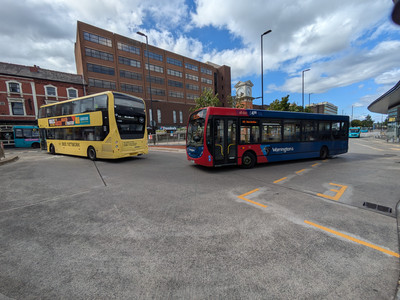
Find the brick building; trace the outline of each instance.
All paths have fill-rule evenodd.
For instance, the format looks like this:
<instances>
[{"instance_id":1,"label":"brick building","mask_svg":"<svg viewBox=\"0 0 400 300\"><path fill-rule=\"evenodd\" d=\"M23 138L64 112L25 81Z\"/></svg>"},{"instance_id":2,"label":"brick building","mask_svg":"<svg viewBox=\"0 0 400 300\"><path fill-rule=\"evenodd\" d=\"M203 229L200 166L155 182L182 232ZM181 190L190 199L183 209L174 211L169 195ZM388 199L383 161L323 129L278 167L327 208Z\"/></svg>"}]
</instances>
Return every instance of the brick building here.
<instances>
[{"instance_id":1,"label":"brick building","mask_svg":"<svg viewBox=\"0 0 400 300\"><path fill-rule=\"evenodd\" d=\"M88 93L94 93L106 90L114 90L140 97L145 100L149 119L153 116L157 126L185 126L189 114L189 110L195 103L194 99L198 97L204 89L212 89L218 95L222 105L227 106L227 98L231 93L231 81L230 66L219 66L209 62L204 63L149 45L147 53L145 38L137 35L140 41L116 34L94 26L78 21L77 26L77 34L75 48L75 56L77 73L83 75L88 85ZM150 102L150 85L152 100ZM154 111L149 113L151 106Z\"/></svg>"},{"instance_id":2,"label":"brick building","mask_svg":"<svg viewBox=\"0 0 400 300\"><path fill-rule=\"evenodd\" d=\"M5 63L0 63L0 125L37 125L37 120L38 108L42 105L57 101L61 101L84 95L85 89L82 76L43 69L37 66L32 67Z\"/></svg>"}]
</instances>

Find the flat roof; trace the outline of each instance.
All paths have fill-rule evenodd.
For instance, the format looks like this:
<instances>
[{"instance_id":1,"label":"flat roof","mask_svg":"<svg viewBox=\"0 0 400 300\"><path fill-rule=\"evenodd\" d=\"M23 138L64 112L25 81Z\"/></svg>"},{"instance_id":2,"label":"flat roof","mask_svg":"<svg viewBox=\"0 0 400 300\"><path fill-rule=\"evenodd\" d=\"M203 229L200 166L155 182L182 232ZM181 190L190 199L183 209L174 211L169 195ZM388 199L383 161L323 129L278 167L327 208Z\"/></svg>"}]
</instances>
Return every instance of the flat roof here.
<instances>
[{"instance_id":1,"label":"flat roof","mask_svg":"<svg viewBox=\"0 0 400 300\"><path fill-rule=\"evenodd\" d=\"M368 106L368 110L372 112L378 113L387 114L389 109L397 105L400 105L400 80L397 84L384 94L378 98Z\"/></svg>"}]
</instances>

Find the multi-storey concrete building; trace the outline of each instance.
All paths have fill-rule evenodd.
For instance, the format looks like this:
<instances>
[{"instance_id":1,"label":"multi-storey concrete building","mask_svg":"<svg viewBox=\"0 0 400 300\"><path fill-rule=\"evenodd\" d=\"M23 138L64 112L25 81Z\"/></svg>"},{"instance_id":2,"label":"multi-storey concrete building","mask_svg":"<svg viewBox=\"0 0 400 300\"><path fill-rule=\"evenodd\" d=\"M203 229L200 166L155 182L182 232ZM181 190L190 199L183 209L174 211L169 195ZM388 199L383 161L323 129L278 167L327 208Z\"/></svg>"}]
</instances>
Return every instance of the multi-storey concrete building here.
<instances>
[{"instance_id":1,"label":"multi-storey concrete building","mask_svg":"<svg viewBox=\"0 0 400 300\"><path fill-rule=\"evenodd\" d=\"M327 102L322 102L320 103L316 103L318 104L312 103L311 105L307 105L306 107L310 107L312 112L312 113L316 113L332 115L337 115L338 113L338 107L331 103Z\"/></svg>"},{"instance_id":2,"label":"multi-storey concrete building","mask_svg":"<svg viewBox=\"0 0 400 300\"><path fill-rule=\"evenodd\" d=\"M108 90L120 91L140 97L145 100L150 121L153 116L157 126L185 126L189 114L189 110L195 103L194 99L198 97L204 89L210 89L217 93L222 105L227 106L227 96L231 95L231 83L230 66L218 66L212 63L204 63L149 45L147 52L146 48L147 44L134 39L119 35L97 27L78 21L77 26L77 35L75 47L75 54L77 73L83 75L88 85L88 93L93 93ZM138 39L145 39L137 35Z\"/></svg>"}]
</instances>

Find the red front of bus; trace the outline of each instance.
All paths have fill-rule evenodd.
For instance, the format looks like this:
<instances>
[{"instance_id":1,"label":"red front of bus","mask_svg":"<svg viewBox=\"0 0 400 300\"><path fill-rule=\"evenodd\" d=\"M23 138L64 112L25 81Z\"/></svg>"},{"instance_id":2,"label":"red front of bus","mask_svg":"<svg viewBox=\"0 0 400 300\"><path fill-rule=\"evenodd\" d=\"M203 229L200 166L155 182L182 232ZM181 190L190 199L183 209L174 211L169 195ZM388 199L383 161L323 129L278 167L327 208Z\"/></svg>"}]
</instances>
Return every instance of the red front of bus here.
<instances>
[{"instance_id":1,"label":"red front of bus","mask_svg":"<svg viewBox=\"0 0 400 300\"><path fill-rule=\"evenodd\" d=\"M203 109L192 114L189 119L187 130L187 143L186 145L187 159L192 162L200 165L207 166L213 166L213 158L208 149L206 142L207 128L209 131L209 126L206 126L207 122L207 109Z\"/></svg>"}]
</instances>

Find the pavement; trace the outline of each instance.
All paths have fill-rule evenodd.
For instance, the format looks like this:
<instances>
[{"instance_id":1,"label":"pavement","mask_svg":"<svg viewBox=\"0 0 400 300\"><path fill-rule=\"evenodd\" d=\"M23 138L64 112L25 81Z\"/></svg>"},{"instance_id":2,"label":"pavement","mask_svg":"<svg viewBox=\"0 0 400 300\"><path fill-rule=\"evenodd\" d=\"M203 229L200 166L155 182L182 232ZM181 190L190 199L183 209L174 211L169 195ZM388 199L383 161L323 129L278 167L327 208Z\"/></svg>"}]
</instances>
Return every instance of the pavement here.
<instances>
[{"instance_id":1,"label":"pavement","mask_svg":"<svg viewBox=\"0 0 400 300\"><path fill-rule=\"evenodd\" d=\"M185 153L186 151L186 147L184 143L179 142L177 143L166 143L168 144L159 143L155 145L149 143L149 150L152 151L164 151L181 153ZM0 166L9 163L17 161L19 158L19 156L11 150L12 151L6 151L5 156L0 158ZM399 242L400 240L400 201L399 201L396 208L397 224L398 228ZM399 278L397 292L394 299L400 300L400 276Z\"/></svg>"},{"instance_id":2,"label":"pavement","mask_svg":"<svg viewBox=\"0 0 400 300\"><path fill-rule=\"evenodd\" d=\"M3 165L7 163L13 162L18 160L20 158L16 155L12 155L14 156L7 156L4 158L0 158L0 165Z\"/></svg>"}]
</instances>

